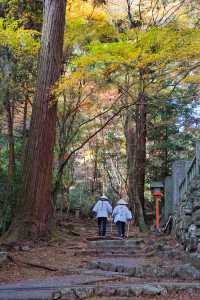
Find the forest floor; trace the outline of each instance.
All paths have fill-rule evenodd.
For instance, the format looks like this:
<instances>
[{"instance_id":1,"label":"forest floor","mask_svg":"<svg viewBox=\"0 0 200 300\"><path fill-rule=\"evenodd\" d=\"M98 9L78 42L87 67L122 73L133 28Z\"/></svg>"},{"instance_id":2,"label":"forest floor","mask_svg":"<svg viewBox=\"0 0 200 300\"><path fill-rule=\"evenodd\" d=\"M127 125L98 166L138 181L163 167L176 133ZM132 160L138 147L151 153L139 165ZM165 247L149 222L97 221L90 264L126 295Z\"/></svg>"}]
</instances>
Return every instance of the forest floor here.
<instances>
[{"instance_id":1,"label":"forest floor","mask_svg":"<svg viewBox=\"0 0 200 300\"><path fill-rule=\"evenodd\" d=\"M1 246L1 250L9 251L9 262L0 268L0 283L16 282L27 279L41 279L50 276L57 276L76 273L77 269L82 267L87 264L90 259L90 254L85 256L84 251L87 247L87 240L88 236L92 236L96 229L96 222L92 220L82 219L77 220L72 217L64 221L60 222L53 234L51 240L47 241L38 241L38 243L26 242L18 244Z\"/></svg>"},{"instance_id":2,"label":"forest floor","mask_svg":"<svg viewBox=\"0 0 200 300\"><path fill-rule=\"evenodd\" d=\"M200 272L192 267L189 263L188 256L177 242L170 236L157 236L153 233L141 234L136 227L131 227L128 239L124 241L116 240L115 235L115 230L110 234L111 227L108 223L108 236L106 240L99 240L96 236L96 220L86 219L80 220L72 217L59 223L50 241L41 241L36 244L31 242L6 246L1 248L9 253L9 261L0 268L0 300L14 299L52 299L52 292L60 291L58 299L89 299L90 290L95 290L96 299L93 294L93 300L135 300L157 299L162 300L200 300ZM29 290L29 298L23 289L33 289L31 298ZM127 291L134 290L130 297ZM80 287L81 291L74 291ZM67 291L62 292L65 286ZM16 296L11 296L14 291Z\"/></svg>"}]
</instances>

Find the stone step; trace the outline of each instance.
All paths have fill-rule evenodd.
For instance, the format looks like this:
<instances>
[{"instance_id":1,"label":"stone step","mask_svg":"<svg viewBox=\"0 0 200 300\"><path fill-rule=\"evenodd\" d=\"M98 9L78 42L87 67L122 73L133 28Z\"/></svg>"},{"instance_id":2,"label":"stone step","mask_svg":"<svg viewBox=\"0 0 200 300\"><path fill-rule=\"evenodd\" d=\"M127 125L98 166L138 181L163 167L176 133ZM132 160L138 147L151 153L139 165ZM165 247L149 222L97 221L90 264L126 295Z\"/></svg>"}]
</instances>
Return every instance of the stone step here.
<instances>
[{"instance_id":1,"label":"stone step","mask_svg":"<svg viewBox=\"0 0 200 300\"><path fill-rule=\"evenodd\" d=\"M88 248L104 248L102 249L110 248L108 249L113 248L113 250L117 248L117 249L126 248L126 249L131 248L138 248L144 245L145 244L143 239L122 239L124 240L116 239L109 240L107 239L99 239L101 240L89 241L88 242Z\"/></svg>"},{"instance_id":2,"label":"stone step","mask_svg":"<svg viewBox=\"0 0 200 300\"><path fill-rule=\"evenodd\" d=\"M95 272L90 274L84 273L84 269L77 269L78 274L69 275L63 276L55 276L49 277L45 279L32 279L24 281L20 281L15 283L10 283L6 284L0 283L0 300L52 300L52 293L67 287L78 286L90 285L97 284L99 285L105 283L112 283L124 278L117 273L113 274L109 272L104 272L104 276L99 270L100 275L96 275Z\"/></svg>"},{"instance_id":3,"label":"stone step","mask_svg":"<svg viewBox=\"0 0 200 300\"><path fill-rule=\"evenodd\" d=\"M196 269L196 268L189 264L183 264L179 262L174 262L173 264L165 265L157 264L151 260L151 262L143 258L126 258L122 257L120 258L108 258L100 259L93 261L89 263L88 268L92 269L115 272L125 273L132 277L145 278L172 278L189 279L200 280L200 271Z\"/></svg>"},{"instance_id":4,"label":"stone step","mask_svg":"<svg viewBox=\"0 0 200 300\"><path fill-rule=\"evenodd\" d=\"M119 257L119 258L123 256L124 257L134 257L132 256L136 254L136 249L116 249L115 250L111 249L110 250L106 248L107 249L103 249L104 248L100 249L96 249L80 250L74 252L74 255L77 256L94 256L94 257L98 255L98 257L115 257ZM140 250L142 249L137 249ZM139 256L138 254L137 256ZM144 257L144 254L143 255Z\"/></svg>"},{"instance_id":5,"label":"stone step","mask_svg":"<svg viewBox=\"0 0 200 300\"><path fill-rule=\"evenodd\" d=\"M123 273L108 271L93 269L81 269L80 272L80 274L92 275L97 276L102 276L104 278L109 278L107 277L115 278L122 279L120 278L128 277L129 275L128 273L124 273L123 271Z\"/></svg>"},{"instance_id":6,"label":"stone step","mask_svg":"<svg viewBox=\"0 0 200 300\"><path fill-rule=\"evenodd\" d=\"M131 283L123 284L125 283L119 284L105 284L101 285L77 286L68 287L60 290L52 294L52 299L55 300L59 299L64 300L68 300L87 299L95 296L100 297L111 297L113 296L128 297L146 295L150 296L163 295L167 295L168 292L172 291L185 291L198 290L200 296L200 284L192 282L186 283L188 282L159 282L159 285L156 281L151 283L135 284Z\"/></svg>"}]
</instances>

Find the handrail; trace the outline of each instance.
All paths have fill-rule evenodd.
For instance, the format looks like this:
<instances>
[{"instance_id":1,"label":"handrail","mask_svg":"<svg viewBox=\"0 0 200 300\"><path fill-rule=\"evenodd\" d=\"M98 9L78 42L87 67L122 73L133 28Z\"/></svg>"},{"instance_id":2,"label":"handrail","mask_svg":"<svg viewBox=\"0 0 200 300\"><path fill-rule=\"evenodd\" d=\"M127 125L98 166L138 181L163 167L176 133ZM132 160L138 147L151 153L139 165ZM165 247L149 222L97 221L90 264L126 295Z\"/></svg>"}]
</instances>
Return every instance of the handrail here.
<instances>
[{"instance_id":1,"label":"handrail","mask_svg":"<svg viewBox=\"0 0 200 300\"><path fill-rule=\"evenodd\" d=\"M194 177L200 175L200 155L199 151L200 149L200 145L199 141L196 145L196 154L192 161L191 162L189 166L186 170L186 171L185 175L183 179L180 183L178 189L179 187L179 197L181 201L183 197L188 190L190 184Z\"/></svg>"}]
</instances>

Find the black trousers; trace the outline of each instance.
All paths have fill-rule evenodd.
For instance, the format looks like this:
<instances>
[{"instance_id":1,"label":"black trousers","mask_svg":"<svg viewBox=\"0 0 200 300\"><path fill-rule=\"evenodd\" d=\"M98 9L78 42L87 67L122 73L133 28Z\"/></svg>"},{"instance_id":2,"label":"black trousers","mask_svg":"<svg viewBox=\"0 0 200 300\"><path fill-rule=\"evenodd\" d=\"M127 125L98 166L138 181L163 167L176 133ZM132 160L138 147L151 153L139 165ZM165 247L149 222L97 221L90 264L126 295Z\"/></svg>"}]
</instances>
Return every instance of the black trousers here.
<instances>
[{"instance_id":1,"label":"black trousers","mask_svg":"<svg viewBox=\"0 0 200 300\"><path fill-rule=\"evenodd\" d=\"M125 222L117 221L116 224L118 233L118 237L125 237L125 227L126 223Z\"/></svg>"},{"instance_id":2,"label":"black trousers","mask_svg":"<svg viewBox=\"0 0 200 300\"><path fill-rule=\"evenodd\" d=\"M104 236L106 235L106 231L107 219L106 217L99 217L98 220L98 226L99 232L99 236Z\"/></svg>"}]
</instances>

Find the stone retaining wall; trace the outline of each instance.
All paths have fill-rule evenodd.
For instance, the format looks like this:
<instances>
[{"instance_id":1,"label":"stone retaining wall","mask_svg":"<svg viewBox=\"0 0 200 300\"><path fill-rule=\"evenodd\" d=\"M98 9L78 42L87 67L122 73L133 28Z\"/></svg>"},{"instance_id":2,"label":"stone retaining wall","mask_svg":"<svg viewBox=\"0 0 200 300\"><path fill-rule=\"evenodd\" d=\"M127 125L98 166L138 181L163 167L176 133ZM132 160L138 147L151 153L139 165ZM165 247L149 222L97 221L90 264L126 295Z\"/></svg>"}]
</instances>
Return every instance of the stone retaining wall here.
<instances>
[{"instance_id":1,"label":"stone retaining wall","mask_svg":"<svg viewBox=\"0 0 200 300\"><path fill-rule=\"evenodd\" d=\"M166 177L164 182L165 190L165 220L167 220L169 216L170 215L174 215L176 211L180 199L179 190L179 186L184 177L186 173L187 168L190 162L191 161L182 160L178 160L173 163L172 168L172 176L170 176Z\"/></svg>"},{"instance_id":2,"label":"stone retaining wall","mask_svg":"<svg viewBox=\"0 0 200 300\"><path fill-rule=\"evenodd\" d=\"M198 244L200 241L200 176L196 176L193 180L187 192L181 200L177 203L175 212L176 220L176 233L177 239L181 241L187 250L191 251L193 250L197 250Z\"/></svg>"},{"instance_id":3,"label":"stone retaining wall","mask_svg":"<svg viewBox=\"0 0 200 300\"><path fill-rule=\"evenodd\" d=\"M165 179L165 220L166 222L170 214L175 217L175 231L177 239L183 244L186 250L190 251L194 251L198 249L200 254L200 142L196 142L195 155L192 161L182 160L175 161L172 166L172 176L170 176Z\"/></svg>"}]
</instances>

